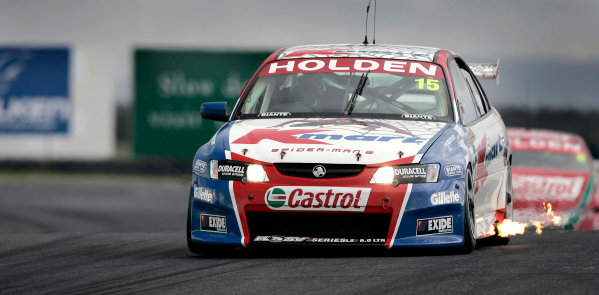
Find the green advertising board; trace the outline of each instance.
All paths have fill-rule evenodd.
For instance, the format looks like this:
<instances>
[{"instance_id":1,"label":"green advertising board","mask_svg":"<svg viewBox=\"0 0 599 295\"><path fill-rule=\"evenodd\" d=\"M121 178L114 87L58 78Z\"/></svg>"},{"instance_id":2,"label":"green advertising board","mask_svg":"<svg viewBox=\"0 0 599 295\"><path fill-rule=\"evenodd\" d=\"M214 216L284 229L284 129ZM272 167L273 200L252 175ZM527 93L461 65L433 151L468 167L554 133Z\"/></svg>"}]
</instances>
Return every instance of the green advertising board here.
<instances>
[{"instance_id":1,"label":"green advertising board","mask_svg":"<svg viewBox=\"0 0 599 295\"><path fill-rule=\"evenodd\" d=\"M272 52L173 50L136 49L135 54L135 112L134 153L139 156L162 157L181 159L191 159L202 144L206 143L223 123L209 120L203 120L200 115L201 103L212 101L227 101L230 113L244 86L258 67Z\"/></svg>"}]
</instances>

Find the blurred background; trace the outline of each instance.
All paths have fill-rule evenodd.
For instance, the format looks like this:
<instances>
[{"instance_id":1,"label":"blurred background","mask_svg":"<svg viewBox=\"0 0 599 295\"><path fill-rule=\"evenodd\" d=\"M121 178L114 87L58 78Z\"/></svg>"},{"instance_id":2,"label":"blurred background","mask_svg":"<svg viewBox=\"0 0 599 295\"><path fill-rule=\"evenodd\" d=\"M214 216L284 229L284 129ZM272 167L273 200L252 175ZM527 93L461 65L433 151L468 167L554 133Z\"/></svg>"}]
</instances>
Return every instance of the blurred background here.
<instances>
[{"instance_id":1,"label":"blurred background","mask_svg":"<svg viewBox=\"0 0 599 295\"><path fill-rule=\"evenodd\" d=\"M132 0L75 1L69 0L0 0L0 169L25 169L96 170L102 172L127 172L188 173L191 168L191 160L198 146L208 141L220 124L200 119L199 108L203 102L225 100L232 106L251 74L268 55L279 48L303 44L360 43L364 40L367 1L349 0L309 1L273 0L238 1ZM599 157L599 29L599 2L590 0L570 2L546 0L468 1L401 1L379 0L376 14L376 43L419 45L451 49L469 62L500 62L500 81L481 81L491 102L500 112L508 126L547 128L573 132L582 135L589 145L595 158ZM373 23L369 22L369 40L373 38ZM374 17L374 2L369 16Z\"/></svg>"}]
</instances>

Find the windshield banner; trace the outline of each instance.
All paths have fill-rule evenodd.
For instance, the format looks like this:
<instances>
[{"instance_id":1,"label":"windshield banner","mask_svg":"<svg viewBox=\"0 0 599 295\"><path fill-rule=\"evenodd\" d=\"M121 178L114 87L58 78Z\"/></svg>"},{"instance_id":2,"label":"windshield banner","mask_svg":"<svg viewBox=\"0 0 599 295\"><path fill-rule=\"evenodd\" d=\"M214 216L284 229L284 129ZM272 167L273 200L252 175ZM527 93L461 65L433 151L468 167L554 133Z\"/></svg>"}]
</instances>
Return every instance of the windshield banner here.
<instances>
[{"instance_id":1,"label":"windshield banner","mask_svg":"<svg viewBox=\"0 0 599 295\"><path fill-rule=\"evenodd\" d=\"M432 63L414 61L375 59L351 58L322 58L320 59L280 60L272 62L264 67L261 72L260 76L276 75L298 73L315 73L338 72L360 72L383 73L407 75L419 76L443 79L443 72L439 66Z\"/></svg>"}]
</instances>

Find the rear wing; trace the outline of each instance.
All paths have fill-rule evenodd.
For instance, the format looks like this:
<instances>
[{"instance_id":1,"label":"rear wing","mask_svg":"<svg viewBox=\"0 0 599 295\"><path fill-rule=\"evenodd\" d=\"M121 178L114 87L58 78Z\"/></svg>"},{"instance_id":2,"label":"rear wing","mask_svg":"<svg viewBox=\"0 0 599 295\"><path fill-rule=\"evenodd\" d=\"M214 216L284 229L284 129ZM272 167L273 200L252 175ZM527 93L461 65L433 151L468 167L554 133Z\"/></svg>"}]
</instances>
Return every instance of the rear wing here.
<instances>
[{"instance_id":1,"label":"rear wing","mask_svg":"<svg viewBox=\"0 0 599 295\"><path fill-rule=\"evenodd\" d=\"M473 74L479 79L497 79L498 81L499 71L499 60L496 64L478 63L469 63L468 65L470 68Z\"/></svg>"}]
</instances>

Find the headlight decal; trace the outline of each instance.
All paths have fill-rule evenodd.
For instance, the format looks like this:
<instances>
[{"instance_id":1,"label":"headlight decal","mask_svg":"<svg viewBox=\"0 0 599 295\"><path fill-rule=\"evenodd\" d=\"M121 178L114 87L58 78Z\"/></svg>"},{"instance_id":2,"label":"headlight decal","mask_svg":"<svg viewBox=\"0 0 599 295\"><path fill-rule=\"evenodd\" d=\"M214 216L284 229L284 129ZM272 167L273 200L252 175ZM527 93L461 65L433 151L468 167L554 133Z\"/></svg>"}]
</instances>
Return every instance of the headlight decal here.
<instances>
[{"instance_id":1,"label":"headlight decal","mask_svg":"<svg viewBox=\"0 0 599 295\"><path fill-rule=\"evenodd\" d=\"M433 182L437 182L438 178L439 170L439 164L416 164L414 165L410 165L394 166L394 184L405 183L414 183Z\"/></svg>"},{"instance_id":2,"label":"headlight decal","mask_svg":"<svg viewBox=\"0 0 599 295\"><path fill-rule=\"evenodd\" d=\"M229 180L240 181L244 183L251 182L267 182L269 181L265 171L261 165L231 160L211 160L210 165L210 175L212 179Z\"/></svg>"},{"instance_id":3,"label":"headlight decal","mask_svg":"<svg viewBox=\"0 0 599 295\"><path fill-rule=\"evenodd\" d=\"M211 160L211 178L215 179L228 180L234 180L241 181L245 177L248 164L243 162L228 160Z\"/></svg>"},{"instance_id":4,"label":"headlight decal","mask_svg":"<svg viewBox=\"0 0 599 295\"><path fill-rule=\"evenodd\" d=\"M414 183L437 182L438 179L440 164L413 164L409 165L391 166L379 167L369 182L373 184L391 184L396 186L402 183Z\"/></svg>"}]
</instances>

